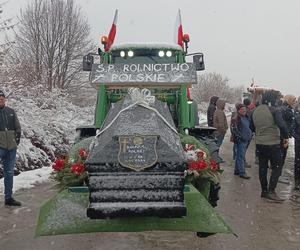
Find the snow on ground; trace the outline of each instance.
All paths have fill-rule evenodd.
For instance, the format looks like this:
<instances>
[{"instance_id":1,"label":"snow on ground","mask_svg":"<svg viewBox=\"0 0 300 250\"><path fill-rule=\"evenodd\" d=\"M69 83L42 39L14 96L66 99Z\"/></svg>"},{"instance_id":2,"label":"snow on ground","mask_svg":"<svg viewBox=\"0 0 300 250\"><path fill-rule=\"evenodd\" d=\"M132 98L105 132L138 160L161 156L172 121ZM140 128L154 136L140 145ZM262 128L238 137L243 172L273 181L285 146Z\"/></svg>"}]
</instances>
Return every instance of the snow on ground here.
<instances>
[{"instance_id":1,"label":"snow on ground","mask_svg":"<svg viewBox=\"0 0 300 250\"><path fill-rule=\"evenodd\" d=\"M199 122L200 126L204 126L207 125L207 115L199 112L198 114L199 118Z\"/></svg>"},{"instance_id":2,"label":"snow on ground","mask_svg":"<svg viewBox=\"0 0 300 250\"><path fill-rule=\"evenodd\" d=\"M44 167L42 168L29 171L23 172L17 176L14 176L14 184L13 191L15 192L18 190L31 188L36 184L42 183L48 181L53 168L49 167ZM3 178L1 179L0 180L0 195L4 197L3 191L4 193L4 178Z\"/></svg>"}]
</instances>

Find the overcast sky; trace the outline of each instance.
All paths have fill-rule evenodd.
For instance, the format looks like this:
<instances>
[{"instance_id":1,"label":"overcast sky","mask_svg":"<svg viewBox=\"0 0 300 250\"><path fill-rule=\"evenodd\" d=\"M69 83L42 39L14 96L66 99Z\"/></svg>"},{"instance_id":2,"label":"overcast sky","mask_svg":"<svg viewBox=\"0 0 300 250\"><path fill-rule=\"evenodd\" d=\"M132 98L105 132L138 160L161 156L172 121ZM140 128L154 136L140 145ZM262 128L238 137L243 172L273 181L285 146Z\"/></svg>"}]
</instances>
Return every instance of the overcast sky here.
<instances>
[{"instance_id":1,"label":"overcast sky","mask_svg":"<svg viewBox=\"0 0 300 250\"><path fill-rule=\"evenodd\" d=\"M228 77L231 85L249 85L253 76L258 84L279 89L286 94L290 93L300 95L300 0L294 0L205 0L187 0L183 1L171 0L111 0L107 1L95 0L74 0L81 6L84 13L88 18L91 28L92 38L97 44L101 35L107 35L111 26L115 9L119 9L119 16L115 43L140 42L154 42L173 43L176 15L179 8L181 9L183 31L190 35L190 52L203 52L205 56L206 72L216 72ZM21 0L10 0L5 7L6 15L15 16L19 13L20 8L24 7L29 1Z\"/></svg>"}]
</instances>

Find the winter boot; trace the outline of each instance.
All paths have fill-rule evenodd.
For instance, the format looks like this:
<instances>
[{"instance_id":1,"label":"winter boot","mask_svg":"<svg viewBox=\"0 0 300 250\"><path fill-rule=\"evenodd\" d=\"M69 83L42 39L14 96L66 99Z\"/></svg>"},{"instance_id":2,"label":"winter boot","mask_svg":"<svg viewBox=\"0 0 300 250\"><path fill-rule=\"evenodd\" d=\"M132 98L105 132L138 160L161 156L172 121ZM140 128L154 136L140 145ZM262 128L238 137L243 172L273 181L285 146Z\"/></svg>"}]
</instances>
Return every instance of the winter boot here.
<instances>
[{"instance_id":1,"label":"winter boot","mask_svg":"<svg viewBox=\"0 0 300 250\"><path fill-rule=\"evenodd\" d=\"M268 196L268 191L267 190L263 190L261 193L261 197L263 198L267 198Z\"/></svg>"},{"instance_id":2,"label":"winter boot","mask_svg":"<svg viewBox=\"0 0 300 250\"><path fill-rule=\"evenodd\" d=\"M21 202L18 201L13 198L8 198L10 199L6 199L5 202L5 206L21 206Z\"/></svg>"},{"instance_id":3,"label":"winter boot","mask_svg":"<svg viewBox=\"0 0 300 250\"><path fill-rule=\"evenodd\" d=\"M275 191L269 191L265 198L266 198L275 202L282 202L286 199L281 198L277 195Z\"/></svg>"}]
</instances>

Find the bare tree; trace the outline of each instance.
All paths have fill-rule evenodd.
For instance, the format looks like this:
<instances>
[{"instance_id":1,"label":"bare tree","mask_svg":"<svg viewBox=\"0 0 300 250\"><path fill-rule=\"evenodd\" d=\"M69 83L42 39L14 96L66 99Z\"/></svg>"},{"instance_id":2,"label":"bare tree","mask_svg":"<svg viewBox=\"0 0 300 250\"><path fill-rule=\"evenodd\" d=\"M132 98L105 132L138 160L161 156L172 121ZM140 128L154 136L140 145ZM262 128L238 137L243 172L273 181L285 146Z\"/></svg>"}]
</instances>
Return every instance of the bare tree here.
<instances>
[{"instance_id":1,"label":"bare tree","mask_svg":"<svg viewBox=\"0 0 300 250\"><path fill-rule=\"evenodd\" d=\"M90 28L87 21L83 16L80 8L75 5L73 0L35 0L26 7L24 11L21 11L20 18L20 24L15 34L15 44L11 50L10 55L10 62L14 69L12 73L15 77L28 83L42 83L50 90L57 88L65 89L77 81L79 81L79 73L81 69L82 56L91 50L91 42L89 39Z\"/></svg>"},{"instance_id":2,"label":"bare tree","mask_svg":"<svg viewBox=\"0 0 300 250\"><path fill-rule=\"evenodd\" d=\"M5 13L4 9L5 5L8 1L3 2L3 0L0 4L0 80L1 82L5 82L6 78L6 70L5 63L4 63L7 52L9 48L13 42L9 39L8 32L13 30L16 24L13 22L13 18L8 18L3 16L3 13Z\"/></svg>"},{"instance_id":3,"label":"bare tree","mask_svg":"<svg viewBox=\"0 0 300 250\"><path fill-rule=\"evenodd\" d=\"M13 22L13 18L8 18L2 19L3 9L4 9L3 7L8 1L4 2L0 2L0 29L1 35L6 31L14 28L15 24Z\"/></svg>"},{"instance_id":4,"label":"bare tree","mask_svg":"<svg viewBox=\"0 0 300 250\"><path fill-rule=\"evenodd\" d=\"M229 87L229 79L217 73L206 73L198 76L198 84L194 86L191 91L192 98L198 103L203 102L209 102L211 96L218 96L230 103L234 103L241 100L243 90L243 86L233 87Z\"/></svg>"}]
</instances>

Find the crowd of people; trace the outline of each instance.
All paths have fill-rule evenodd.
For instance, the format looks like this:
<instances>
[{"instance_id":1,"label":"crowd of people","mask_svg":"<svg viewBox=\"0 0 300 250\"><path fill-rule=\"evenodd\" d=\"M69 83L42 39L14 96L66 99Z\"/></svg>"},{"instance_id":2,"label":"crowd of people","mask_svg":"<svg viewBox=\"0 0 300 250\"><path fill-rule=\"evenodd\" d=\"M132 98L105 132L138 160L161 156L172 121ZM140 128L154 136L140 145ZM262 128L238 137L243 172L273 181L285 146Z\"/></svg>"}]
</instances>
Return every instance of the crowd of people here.
<instances>
[{"instance_id":1,"label":"crowd of people","mask_svg":"<svg viewBox=\"0 0 300 250\"><path fill-rule=\"evenodd\" d=\"M250 177L246 172L246 168L251 166L246 161L246 153L252 139L254 138L256 148L255 153L258 160L259 170L259 178L261 186L261 197L274 201L281 202L284 200L277 195L276 188L280 176L281 176L289 144L289 139L294 138L294 148L295 152L294 169L294 190L300 190L300 99L292 95L282 96L279 91L271 90L259 94L255 93L252 100L246 97L241 103L235 103L235 110L232 114L230 122L230 126L228 126L226 116L224 111L225 101L216 96L211 97L207 113L208 126L215 127L216 143L220 146L229 127L231 134L231 142L233 142L233 158L235 162L234 174L244 179L249 179ZM267 179L269 169L271 171L269 180Z\"/></svg>"}]
</instances>

